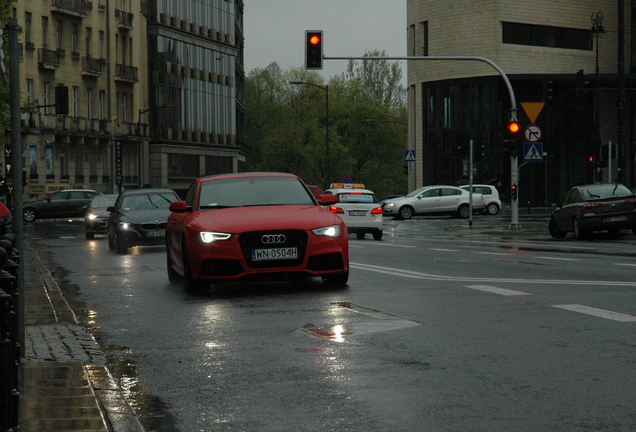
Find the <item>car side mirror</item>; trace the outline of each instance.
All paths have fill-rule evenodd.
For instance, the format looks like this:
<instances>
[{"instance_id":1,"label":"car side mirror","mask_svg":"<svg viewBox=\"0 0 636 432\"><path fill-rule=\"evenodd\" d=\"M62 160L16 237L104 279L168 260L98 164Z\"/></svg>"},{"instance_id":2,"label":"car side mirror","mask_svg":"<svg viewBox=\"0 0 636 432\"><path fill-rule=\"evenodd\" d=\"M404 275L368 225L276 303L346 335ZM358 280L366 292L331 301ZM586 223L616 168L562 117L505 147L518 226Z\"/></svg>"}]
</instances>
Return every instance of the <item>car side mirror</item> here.
<instances>
[{"instance_id":1,"label":"car side mirror","mask_svg":"<svg viewBox=\"0 0 636 432\"><path fill-rule=\"evenodd\" d=\"M169 208L171 212L180 213L184 213L188 211L188 206L187 206L185 201L175 201L170 204Z\"/></svg>"},{"instance_id":2,"label":"car side mirror","mask_svg":"<svg viewBox=\"0 0 636 432\"><path fill-rule=\"evenodd\" d=\"M326 205L330 205L335 204L338 202L338 198L334 195L330 194L323 194L319 200L319 204L324 206Z\"/></svg>"}]
</instances>

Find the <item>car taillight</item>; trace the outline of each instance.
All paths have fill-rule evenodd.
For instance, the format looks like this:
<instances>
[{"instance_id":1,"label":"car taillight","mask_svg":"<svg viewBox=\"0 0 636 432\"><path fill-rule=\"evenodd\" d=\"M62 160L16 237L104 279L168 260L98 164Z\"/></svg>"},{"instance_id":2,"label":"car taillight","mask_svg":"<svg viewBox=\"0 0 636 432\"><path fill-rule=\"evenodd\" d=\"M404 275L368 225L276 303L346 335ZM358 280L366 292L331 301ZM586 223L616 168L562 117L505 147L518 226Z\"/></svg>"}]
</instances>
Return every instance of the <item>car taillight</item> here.
<instances>
[{"instance_id":1,"label":"car taillight","mask_svg":"<svg viewBox=\"0 0 636 432\"><path fill-rule=\"evenodd\" d=\"M582 206L582 209L586 210L590 210L599 209L603 208L603 204L599 203L587 203Z\"/></svg>"},{"instance_id":2,"label":"car taillight","mask_svg":"<svg viewBox=\"0 0 636 432\"><path fill-rule=\"evenodd\" d=\"M329 211L333 213L340 214L344 214L344 210L336 206L329 206Z\"/></svg>"},{"instance_id":3,"label":"car taillight","mask_svg":"<svg viewBox=\"0 0 636 432\"><path fill-rule=\"evenodd\" d=\"M624 200L624 205L628 207L636 207L636 199L629 199L625 201Z\"/></svg>"},{"instance_id":4,"label":"car taillight","mask_svg":"<svg viewBox=\"0 0 636 432\"><path fill-rule=\"evenodd\" d=\"M383 212L383 211L382 207L378 207L371 210L371 214L382 214Z\"/></svg>"}]
</instances>

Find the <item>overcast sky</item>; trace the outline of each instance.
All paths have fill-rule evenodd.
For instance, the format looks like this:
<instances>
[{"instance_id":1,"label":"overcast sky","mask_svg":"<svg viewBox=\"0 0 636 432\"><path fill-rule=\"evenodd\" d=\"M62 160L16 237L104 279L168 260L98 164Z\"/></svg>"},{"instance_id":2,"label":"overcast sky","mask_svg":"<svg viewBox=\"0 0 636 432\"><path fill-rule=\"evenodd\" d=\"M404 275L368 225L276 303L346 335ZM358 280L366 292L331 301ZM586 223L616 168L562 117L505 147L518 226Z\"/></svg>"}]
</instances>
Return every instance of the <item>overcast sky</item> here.
<instances>
[{"instance_id":1,"label":"overcast sky","mask_svg":"<svg viewBox=\"0 0 636 432\"><path fill-rule=\"evenodd\" d=\"M245 47L245 68L247 73L256 68L264 68L272 62L277 62L284 71L292 67L303 67L304 59L304 38L305 30L324 30L323 52L327 56L363 56L366 51L378 49L385 50L388 56L406 56L406 0L245 0L244 17ZM326 60L322 73L326 79L345 71L347 60ZM406 63L402 62L403 76L406 77Z\"/></svg>"}]
</instances>

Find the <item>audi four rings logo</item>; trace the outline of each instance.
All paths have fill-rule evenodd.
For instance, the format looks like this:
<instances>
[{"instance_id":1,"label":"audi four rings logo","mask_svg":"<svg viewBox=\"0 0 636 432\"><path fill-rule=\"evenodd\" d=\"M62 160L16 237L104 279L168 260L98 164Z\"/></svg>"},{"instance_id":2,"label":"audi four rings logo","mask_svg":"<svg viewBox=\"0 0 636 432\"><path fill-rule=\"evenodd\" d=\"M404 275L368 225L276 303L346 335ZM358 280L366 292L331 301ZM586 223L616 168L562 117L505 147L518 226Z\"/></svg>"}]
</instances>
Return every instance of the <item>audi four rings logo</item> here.
<instances>
[{"instance_id":1,"label":"audi four rings logo","mask_svg":"<svg viewBox=\"0 0 636 432\"><path fill-rule=\"evenodd\" d=\"M280 244L285 243L286 239L285 235L281 234L273 234L269 235L263 235L261 238L261 242L264 244Z\"/></svg>"}]
</instances>

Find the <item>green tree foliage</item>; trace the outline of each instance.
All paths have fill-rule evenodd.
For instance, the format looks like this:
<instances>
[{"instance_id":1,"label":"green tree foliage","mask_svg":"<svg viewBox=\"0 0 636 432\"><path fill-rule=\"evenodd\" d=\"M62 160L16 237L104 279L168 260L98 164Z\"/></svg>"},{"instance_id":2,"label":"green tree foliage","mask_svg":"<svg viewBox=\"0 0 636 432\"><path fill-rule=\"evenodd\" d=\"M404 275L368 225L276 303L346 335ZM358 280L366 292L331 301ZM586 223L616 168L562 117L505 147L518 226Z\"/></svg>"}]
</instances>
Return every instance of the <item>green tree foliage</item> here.
<instances>
[{"instance_id":1,"label":"green tree foliage","mask_svg":"<svg viewBox=\"0 0 636 432\"><path fill-rule=\"evenodd\" d=\"M407 180L402 168L404 151L407 147L407 130L406 91L400 84L402 77L400 66L383 60L365 60L361 62L350 61L347 72L325 82L318 72L295 68L283 72L275 62L263 69L255 69L248 74L245 85L246 103L246 141L248 153L244 170L293 172L298 175L307 183L325 187L328 183L341 181L344 176L349 175L357 182L362 182L379 195L406 192ZM329 128L329 179L325 179L327 152L327 120ZM369 57L384 56L383 52L374 51L364 55ZM329 101L329 119L326 118L327 90ZM290 84L291 80L306 84Z\"/></svg>"}]
</instances>

